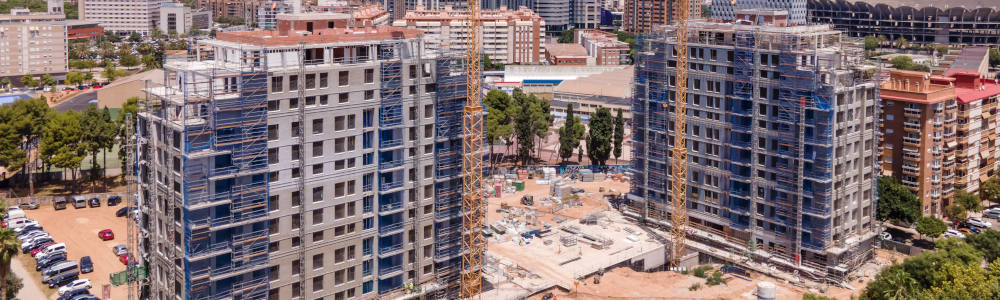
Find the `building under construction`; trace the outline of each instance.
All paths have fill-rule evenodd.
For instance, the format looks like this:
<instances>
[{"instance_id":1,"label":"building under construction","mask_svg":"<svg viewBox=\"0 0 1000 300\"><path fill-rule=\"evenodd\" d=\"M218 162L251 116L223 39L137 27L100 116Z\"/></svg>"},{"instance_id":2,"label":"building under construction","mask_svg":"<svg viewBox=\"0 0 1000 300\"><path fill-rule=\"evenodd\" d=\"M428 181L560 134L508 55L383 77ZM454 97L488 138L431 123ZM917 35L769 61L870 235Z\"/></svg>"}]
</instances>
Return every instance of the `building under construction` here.
<instances>
[{"instance_id":1,"label":"building under construction","mask_svg":"<svg viewBox=\"0 0 1000 300\"><path fill-rule=\"evenodd\" d=\"M688 170L687 213L688 217L687 250L760 270L765 265L815 281L843 282L847 274L873 256L878 140L878 97L876 85L848 62L854 54L840 43L841 34L826 25L788 26L783 11L742 11L739 23L690 22L688 38L687 128ZM663 27L641 40L642 51L638 56L634 84L632 181L627 214L643 222L670 226L672 176L669 149L673 148L675 59L673 45L677 43L672 27Z\"/></svg>"},{"instance_id":2,"label":"building under construction","mask_svg":"<svg viewBox=\"0 0 1000 300\"><path fill-rule=\"evenodd\" d=\"M215 39L200 42L212 48L215 57L199 57L193 61L165 63L165 86L149 86L139 116L140 151L139 155L140 203L147 215L142 219L141 258L150 269L150 284L142 299L353 299L394 298L416 293L451 299L457 295L461 261L461 168L462 112L466 95L464 67L458 57L425 52L420 30L385 27L325 29L284 34L274 31L220 33Z\"/></svg>"}]
</instances>

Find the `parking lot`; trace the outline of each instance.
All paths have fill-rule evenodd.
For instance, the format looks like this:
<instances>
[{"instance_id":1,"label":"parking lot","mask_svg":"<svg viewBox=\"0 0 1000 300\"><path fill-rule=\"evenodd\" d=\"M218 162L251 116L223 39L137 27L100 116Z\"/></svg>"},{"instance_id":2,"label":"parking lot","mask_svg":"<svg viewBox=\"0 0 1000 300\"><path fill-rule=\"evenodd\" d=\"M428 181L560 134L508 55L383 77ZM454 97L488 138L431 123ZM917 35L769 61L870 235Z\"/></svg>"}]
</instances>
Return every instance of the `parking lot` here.
<instances>
[{"instance_id":1,"label":"parking lot","mask_svg":"<svg viewBox=\"0 0 1000 300\"><path fill-rule=\"evenodd\" d=\"M110 274L122 271L126 268L113 253L112 249L115 245L127 243L127 219L123 217L116 217L115 212L126 205L123 203L110 207L102 197L101 207L93 208L89 207L77 209L70 204L63 210L55 210L51 204L42 205L39 209L26 211L26 217L37 221L57 243L66 243L67 249L67 259L79 262L80 258L84 256L90 256L93 262L94 271L86 274L81 274L79 278L86 278L92 280L93 286L90 290L91 294L101 297L104 284L110 285ZM126 286L111 287L111 299L124 299L128 296ZM104 229L111 229L115 235L114 240L104 241L98 238L98 232ZM29 258L30 254L19 254L24 256L21 261L31 261L24 266L31 272L38 273L34 268L34 259ZM43 289L48 289L47 285L36 283ZM50 299L56 299L58 295L53 294ZM36 280L31 277L24 280Z\"/></svg>"}]
</instances>

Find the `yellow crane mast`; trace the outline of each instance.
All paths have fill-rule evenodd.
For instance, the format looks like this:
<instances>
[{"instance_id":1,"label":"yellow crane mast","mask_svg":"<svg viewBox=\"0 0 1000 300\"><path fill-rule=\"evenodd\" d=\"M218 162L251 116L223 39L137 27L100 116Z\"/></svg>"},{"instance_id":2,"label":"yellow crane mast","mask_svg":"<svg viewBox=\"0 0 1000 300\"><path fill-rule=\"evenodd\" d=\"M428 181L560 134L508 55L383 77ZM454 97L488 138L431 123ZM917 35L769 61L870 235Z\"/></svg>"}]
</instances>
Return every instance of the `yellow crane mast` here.
<instances>
[{"instance_id":1,"label":"yellow crane mast","mask_svg":"<svg viewBox=\"0 0 1000 300\"><path fill-rule=\"evenodd\" d=\"M467 299L480 297L482 285L482 263L486 245L481 229L484 222L485 214L483 203L483 160L482 156L484 136L482 103L480 33L481 11L480 0L467 0L469 13L466 40L467 45L465 61L467 102L463 112L463 164L462 207L463 213L461 289L460 297Z\"/></svg>"},{"instance_id":2,"label":"yellow crane mast","mask_svg":"<svg viewBox=\"0 0 1000 300\"><path fill-rule=\"evenodd\" d=\"M670 266L675 268L679 266L680 260L684 254L686 246L687 212L687 151L685 133L686 135L686 107L687 71L688 67L687 58L687 34L689 14L689 0L675 0L676 20L676 42L675 46L676 58L676 64L674 124L674 145L672 149L671 165L672 169L672 181L671 188L672 202L671 225ZM669 9L669 6L665 5L665 9Z\"/></svg>"}]
</instances>

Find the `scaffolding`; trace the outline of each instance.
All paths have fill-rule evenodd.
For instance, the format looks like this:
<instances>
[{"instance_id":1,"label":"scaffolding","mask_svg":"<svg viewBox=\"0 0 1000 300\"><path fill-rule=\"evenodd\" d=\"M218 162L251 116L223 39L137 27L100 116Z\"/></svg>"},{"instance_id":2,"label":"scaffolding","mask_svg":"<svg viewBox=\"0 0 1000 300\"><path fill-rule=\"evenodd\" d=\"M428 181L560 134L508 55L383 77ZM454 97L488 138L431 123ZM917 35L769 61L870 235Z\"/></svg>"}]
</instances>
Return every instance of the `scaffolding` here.
<instances>
[{"instance_id":1,"label":"scaffolding","mask_svg":"<svg viewBox=\"0 0 1000 300\"><path fill-rule=\"evenodd\" d=\"M160 135L166 146L173 146L179 156L169 163L174 171L184 174L182 183L161 186L158 191L169 196L178 191L184 196L176 202L177 207L166 211L168 217L183 221L185 295L191 299L216 299L221 295L238 299L255 299L267 296L266 272L268 239L267 218L267 77L260 51L241 51L245 55L236 63L230 62L213 64L194 62L168 68L168 86L148 88L147 121L161 123L167 128ZM248 282L264 282L261 284L244 284Z\"/></svg>"},{"instance_id":2,"label":"scaffolding","mask_svg":"<svg viewBox=\"0 0 1000 300\"><path fill-rule=\"evenodd\" d=\"M443 299L454 299L459 298L462 244L462 115L466 99L466 86L464 68L461 60L453 58L438 58L435 63L437 82L435 105L436 109L435 140L435 245L434 259L437 281L443 287L436 297Z\"/></svg>"}]
</instances>

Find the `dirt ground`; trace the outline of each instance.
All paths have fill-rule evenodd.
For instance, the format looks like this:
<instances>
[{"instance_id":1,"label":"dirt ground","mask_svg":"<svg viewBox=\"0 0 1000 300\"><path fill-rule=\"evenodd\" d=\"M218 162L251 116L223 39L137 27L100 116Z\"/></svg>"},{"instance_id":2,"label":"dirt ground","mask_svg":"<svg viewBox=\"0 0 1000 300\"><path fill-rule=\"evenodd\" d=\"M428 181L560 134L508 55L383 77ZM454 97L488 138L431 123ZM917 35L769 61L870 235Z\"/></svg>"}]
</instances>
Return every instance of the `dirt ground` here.
<instances>
[{"instance_id":1,"label":"dirt ground","mask_svg":"<svg viewBox=\"0 0 1000 300\"><path fill-rule=\"evenodd\" d=\"M64 210L55 211L51 205L44 205L38 209L27 211L26 216L37 221L53 238L57 242L66 243L67 247L68 260L78 261L82 256L90 256L94 266L94 272L81 274L81 278L88 278L93 282L93 288L89 290L93 295L101 296L103 284L110 284L110 274L122 271L126 268L112 252L112 247L119 244L126 244L127 222L125 217L115 217L115 212L125 204L110 207L106 206L106 202L102 201L102 207L74 209L71 205ZM111 292L112 299L123 299L127 297L127 291L126 286L112 287ZM101 241L96 234L102 229L111 229L115 235L115 239L107 241ZM34 259L27 258L30 263L25 266L34 274ZM50 299L56 299L58 295L52 295Z\"/></svg>"},{"instance_id":2,"label":"dirt ground","mask_svg":"<svg viewBox=\"0 0 1000 300\"><path fill-rule=\"evenodd\" d=\"M689 275L666 271L649 273L637 272L627 268L618 268L604 274L599 284L594 284L592 277L581 283L576 291L563 291L556 289L550 291L559 299L598 299L621 298L656 299L756 299L755 293L757 283L767 281L777 284L777 299L801 299L804 293L811 293L838 299L854 299L861 293L871 277L851 283L857 290L851 290L839 287L831 287L824 293L817 291L809 291L803 288L780 282L767 276L756 274L751 275L751 281L729 275L724 275L725 285L707 286L704 279ZM894 263L900 263L909 256L882 249L876 249L876 261L882 268ZM695 291L688 290L695 283L701 283L701 288ZM540 299L547 291L528 298L529 299Z\"/></svg>"}]
</instances>

